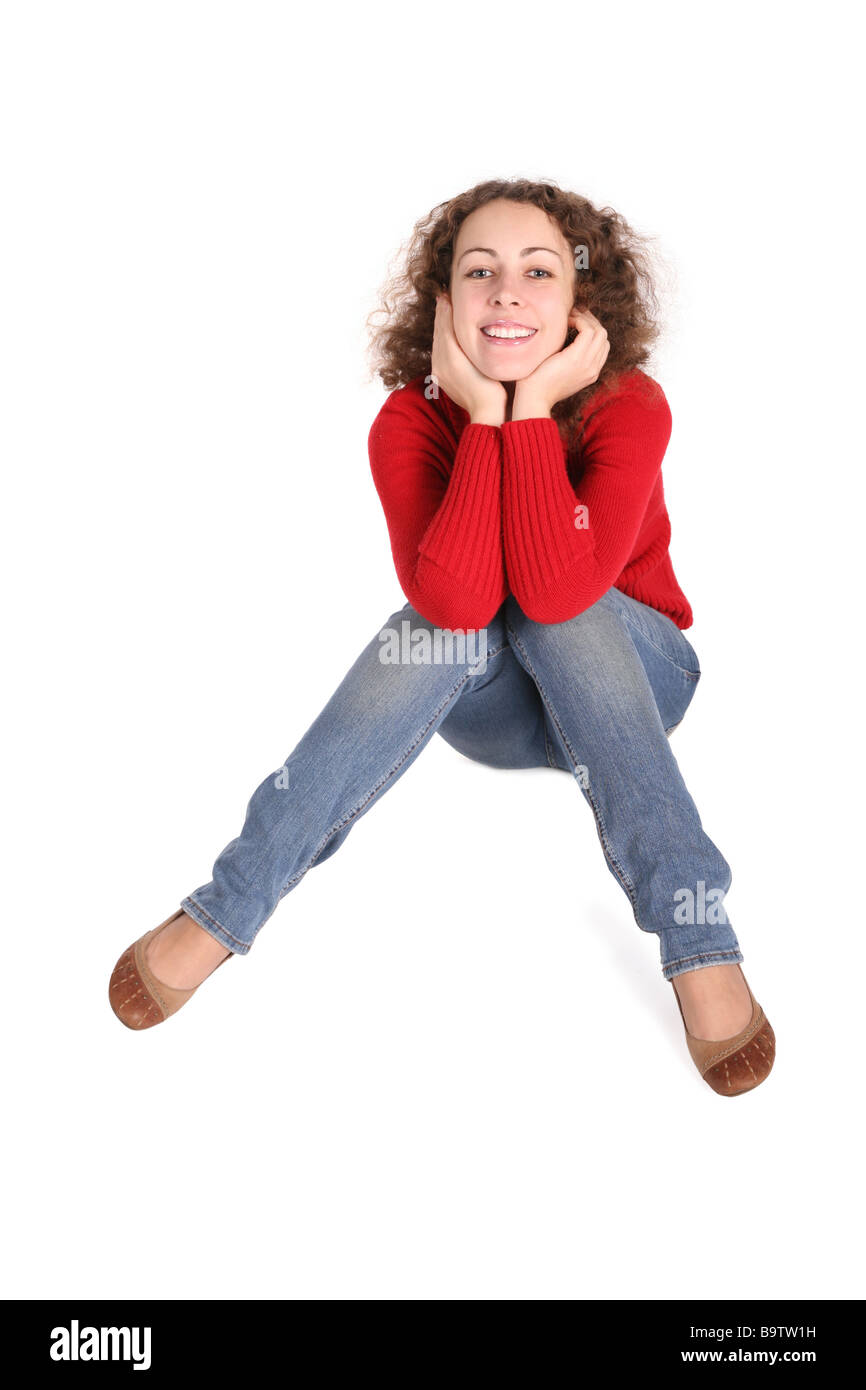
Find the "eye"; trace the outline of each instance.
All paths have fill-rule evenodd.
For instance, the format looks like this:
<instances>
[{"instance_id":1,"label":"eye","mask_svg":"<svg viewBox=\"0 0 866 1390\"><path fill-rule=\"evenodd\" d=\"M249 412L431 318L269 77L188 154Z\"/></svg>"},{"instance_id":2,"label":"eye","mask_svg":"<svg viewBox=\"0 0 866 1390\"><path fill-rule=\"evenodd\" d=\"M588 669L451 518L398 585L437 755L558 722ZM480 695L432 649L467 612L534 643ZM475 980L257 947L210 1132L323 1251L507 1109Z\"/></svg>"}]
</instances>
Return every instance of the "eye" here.
<instances>
[{"instance_id":1,"label":"eye","mask_svg":"<svg viewBox=\"0 0 866 1390\"><path fill-rule=\"evenodd\" d=\"M548 278L553 278L552 273L545 268L537 267L527 273L533 278L540 276ZM486 276L494 273L486 268L475 268L467 273L465 278L474 278L478 276Z\"/></svg>"}]
</instances>

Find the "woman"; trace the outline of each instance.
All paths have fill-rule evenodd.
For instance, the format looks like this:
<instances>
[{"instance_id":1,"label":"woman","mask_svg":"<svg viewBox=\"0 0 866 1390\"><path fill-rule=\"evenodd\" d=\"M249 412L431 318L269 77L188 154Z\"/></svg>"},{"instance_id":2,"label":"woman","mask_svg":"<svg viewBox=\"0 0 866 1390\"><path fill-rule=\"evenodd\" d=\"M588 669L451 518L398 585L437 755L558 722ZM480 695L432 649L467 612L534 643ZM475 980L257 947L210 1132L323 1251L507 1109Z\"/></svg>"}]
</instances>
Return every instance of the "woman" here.
<instances>
[{"instance_id":1,"label":"woman","mask_svg":"<svg viewBox=\"0 0 866 1390\"><path fill-rule=\"evenodd\" d=\"M386 322L377 332L381 380L391 390L369 433L370 464L388 524L394 562L407 602L369 643L284 765L266 777L250 799L242 832L218 856L211 881L184 898L178 911L128 948L115 967L108 990L114 1012L129 1028L148 1028L174 1014L222 962L249 950L260 927L311 866L331 856L367 808L403 774L435 732L466 756L498 768L547 767L574 774L593 812L607 865L627 894L639 928L658 934L663 975L672 983L691 1055L703 1079L720 1095L738 1095L765 1080L774 1061L774 1033L742 974L740 947L724 910L731 869L705 832L667 740L686 712L701 674L696 654L683 633L693 615L672 568L661 468L672 425L662 388L640 369L657 334L652 281L639 240L621 216L547 183L488 181L440 206L417 226Z\"/></svg>"}]
</instances>

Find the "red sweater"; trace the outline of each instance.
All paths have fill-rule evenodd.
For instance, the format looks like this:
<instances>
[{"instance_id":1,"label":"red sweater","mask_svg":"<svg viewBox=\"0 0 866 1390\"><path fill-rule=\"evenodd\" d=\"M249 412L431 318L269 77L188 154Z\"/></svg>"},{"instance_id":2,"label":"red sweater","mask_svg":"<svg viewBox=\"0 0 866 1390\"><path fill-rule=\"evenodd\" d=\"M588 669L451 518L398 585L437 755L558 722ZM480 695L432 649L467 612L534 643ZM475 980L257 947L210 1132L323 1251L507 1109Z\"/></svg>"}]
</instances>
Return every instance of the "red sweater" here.
<instances>
[{"instance_id":1,"label":"red sweater","mask_svg":"<svg viewBox=\"0 0 866 1390\"><path fill-rule=\"evenodd\" d=\"M368 446L373 479L385 513L398 580L408 601L427 620L446 629L474 629L486 626L511 592L527 617L543 623L559 623L577 616L613 586L670 616L681 630L693 624L692 610L675 577L668 549L671 531L663 490L661 465L671 433L671 413L661 386L638 370L626 374L615 389L600 387L585 409L583 439L576 453L568 455L555 420L539 417L493 425L469 423L469 414L440 388L438 399L426 399L423 375L389 394L369 431Z\"/></svg>"}]
</instances>

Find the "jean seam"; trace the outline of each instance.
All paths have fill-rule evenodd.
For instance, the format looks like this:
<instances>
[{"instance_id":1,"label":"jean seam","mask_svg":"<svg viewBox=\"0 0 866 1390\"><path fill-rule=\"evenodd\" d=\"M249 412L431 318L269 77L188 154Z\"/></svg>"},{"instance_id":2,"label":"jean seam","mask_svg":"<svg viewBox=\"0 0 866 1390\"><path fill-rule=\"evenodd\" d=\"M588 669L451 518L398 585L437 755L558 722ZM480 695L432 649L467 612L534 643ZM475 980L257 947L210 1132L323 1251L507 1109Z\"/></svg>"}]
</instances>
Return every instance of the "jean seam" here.
<instances>
[{"instance_id":1,"label":"jean seam","mask_svg":"<svg viewBox=\"0 0 866 1390\"><path fill-rule=\"evenodd\" d=\"M314 864L333 836L359 815L398 772L456 693L473 675L472 670L467 670L434 712L427 723L396 763L359 803L337 823L330 828L307 864L292 876L284 885L279 894L278 903L295 886ZM487 659L498 654L508 646L507 640L498 647L487 653ZM249 879L255 876L261 857L255 868L244 882L246 887L249 883Z\"/></svg>"},{"instance_id":2,"label":"jean seam","mask_svg":"<svg viewBox=\"0 0 866 1390\"><path fill-rule=\"evenodd\" d=\"M555 759L555 751L551 743L546 726L544 728L544 735L545 747L548 765L555 770L561 770Z\"/></svg>"},{"instance_id":3,"label":"jean seam","mask_svg":"<svg viewBox=\"0 0 866 1390\"><path fill-rule=\"evenodd\" d=\"M731 949L700 952L663 963L663 971L694 961L714 959L719 957L724 958L742 958L742 952L738 949Z\"/></svg>"},{"instance_id":4,"label":"jean seam","mask_svg":"<svg viewBox=\"0 0 866 1390\"><path fill-rule=\"evenodd\" d=\"M233 941L247 948L249 944L242 939L237 937L222 924L215 919L207 910L206 911L190 893L185 899L191 902L204 917Z\"/></svg>"},{"instance_id":5,"label":"jean seam","mask_svg":"<svg viewBox=\"0 0 866 1390\"><path fill-rule=\"evenodd\" d=\"M635 921L640 929L649 932L648 928L644 927L639 918L636 889L624 867L620 864L609 840L603 815L592 794L591 787L581 782L581 791L588 801L593 812L600 841L604 853L631 904ZM575 775L580 764L565 732L562 727L528 655L518 635L505 618L506 629L513 637L516 645L522 653L527 667L546 706L573 763Z\"/></svg>"}]
</instances>

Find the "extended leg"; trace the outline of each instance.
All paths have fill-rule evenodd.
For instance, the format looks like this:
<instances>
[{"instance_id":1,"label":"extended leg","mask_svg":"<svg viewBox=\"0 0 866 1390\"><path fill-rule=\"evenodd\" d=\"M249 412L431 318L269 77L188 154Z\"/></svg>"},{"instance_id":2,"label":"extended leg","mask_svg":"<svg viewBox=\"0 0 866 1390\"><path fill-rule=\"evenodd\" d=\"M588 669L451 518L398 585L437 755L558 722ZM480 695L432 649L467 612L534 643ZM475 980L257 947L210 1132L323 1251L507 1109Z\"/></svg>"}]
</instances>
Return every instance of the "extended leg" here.
<instances>
[{"instance_id":1,"label":"extended leg","mask_svg":"<svg viewBox=\"0 0 866 1390\"><path fill-rule=\"evenodd\" d=\"M486 629L486 668L480 670L476 650L460 658L459 644L443 645L441 654L452 659L421 661L406 661L381 658L395 655L381 639L385 628L403 634L402 623L408 620L412 637L425 629L433 642L437 629L409 605L393 614L360 654L333 695L282 766L269 773L250 798L241 834L225 847L214 864L212 880L185 897L180 904L184 911L232 952L247 953L259 929L312 865L330 856L361 817L408 769L461 696L489 674L491 663L507 645L501 613Z\"/></svg>"},{"instance_id":2,"label":"extended leg","mask_svg":"<svg viewBox=\"0 0 866 1390\"><path fill-rule=\"evenodd\" d=\"M512 596L506 602L506 633L513 650L537 686L563 754L593 812L608 867L629 898L639 928L659 935L663 974L667 979L696 967L739 962L743 958L723 905L731 879L730 867L705 831L673 754L651 684L618 596L613 590L572 621L548 625L528 620Z\"/></svg>"}]
</instances>

